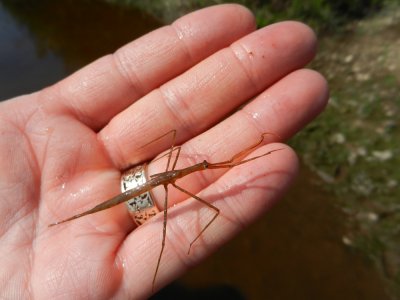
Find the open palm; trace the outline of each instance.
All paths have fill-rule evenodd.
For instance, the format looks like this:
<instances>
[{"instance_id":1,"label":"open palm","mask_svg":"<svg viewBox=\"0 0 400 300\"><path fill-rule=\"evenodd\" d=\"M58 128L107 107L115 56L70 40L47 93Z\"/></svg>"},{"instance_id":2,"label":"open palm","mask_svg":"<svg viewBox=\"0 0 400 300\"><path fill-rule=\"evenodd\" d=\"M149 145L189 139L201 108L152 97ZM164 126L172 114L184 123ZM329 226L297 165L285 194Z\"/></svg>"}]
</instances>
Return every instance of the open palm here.
<instances>
[{"instance_id":1,"label":"open palm","mask_svg":"<svg viewBox=\"0 0 400 300\"><path fill-rule=\"evenodd\" d=\"M148 160L169 147L170 141L162 140L146 148L140 147L172 129L176 129L178 142L183 144L179 167L184 167L204 159L214 162L224 160L257 141L262 132L272 132L286 139L300 129L323 109L327 99L327 88L324 79L316 72L302 69L313 57L316 43L314 34L307 26L294 22L284 22L255 31L253 16L245 8L235 5L223 5L205 9L186 16L123 47L113 54L102 58L55 85L36 93L19 97L0 104L0 280L1 298L74 299L105 299L112 298L137 299L149 297L162 235L162 213L139 227L135 227L124 205L68 223L49 228L49 224L85 210L119 193L120 171L131 165ZM170 189L169 206L180 203L169 210L167 244L156 283L158 289L175 279L191 266L197 263L262 214L278 199L296 173L297 159L286 145L284 150L230 170L197 173L182 179L179 184L218 207L222 213L196 243L191 254L186 254L190 242L215 212L178 191ZM161 160L149 166L149 173L164 172L165 162ZM154 190L154 197L161 209L164 197L162 189ZM255 152L260 153L282 146L270 143Z\"/></svg>"}]
</instances>

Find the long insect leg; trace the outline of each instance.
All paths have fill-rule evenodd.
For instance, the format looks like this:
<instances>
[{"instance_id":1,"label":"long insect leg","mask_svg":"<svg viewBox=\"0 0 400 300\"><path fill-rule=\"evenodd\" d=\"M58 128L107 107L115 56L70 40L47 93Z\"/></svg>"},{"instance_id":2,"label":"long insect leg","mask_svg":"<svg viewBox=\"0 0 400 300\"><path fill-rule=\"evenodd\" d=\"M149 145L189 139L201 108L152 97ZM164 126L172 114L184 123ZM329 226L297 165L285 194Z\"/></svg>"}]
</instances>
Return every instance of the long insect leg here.
<instances>
[{"instance_id":1,"label":"long insect leg","mask_svg":"<svg viewBox=\"0 0 400 300\"><path fill-rule=\"evenodd\" d=\"M181 146L176 147L174 150L177 150L177 152L173 165L171 170L175 170L176 165L180 154L181 148Z\"/></svg>"},{"instance_id":2,"label":"long insect leg","mask_svg":"<svg viewBox=\"0 0 400 300\"><path fill-rule=\"evenodd\" d=\"M167 219L168 199L168 186L166 185L164 185L165 192L164 205L164 212L163 231L162 244L158 259L156 268L153 279L152 286L152 291L154 291L155 283L161 260L162 256L165 246L166 233L167 223Z\"/></svg>"},{"instance_id":3,"label":"long insect leg","mask_svg":"<svg viewBox=\"0 0 400 300\"><path fill-rule=\"evenodd\" d=\"M176 130L174 130L173 133L172 143L170 149L169 153L168 158L166 169L165 171L168 171L169 167L171 161L172 153L174 150L176 139ZM179 149L178 151L180 151ZM180 147L179 148L180 150Z\"/></svg>"},{"instance_id":4,"label":"long insect leg","mask_svg":"<svg viewBox=\"0 0 400 300\"><path fill-rule=\"evenodd\" d=\"M157 141L166 136L167 136L167 135L172 133L172 138L173 142L172 145L176 144L175 143L176 135L176 130L175 129L171 130L158 137L143 145L138 149L142 149L155 142L156 141Z\"/></svg>"},{"instance_id":5,"label":"long insect leg","mask_svg":"<svg viewBox=\"0 0 400 300\"><path fill-rule=\"evenodd\" d=\"M215 211L215 215L213 217L204 227L200 232L193 240L190 244L189 246L188 253L189 255L192 246L204 232L214 221L217 217L219 215L220 211L218 208L204 200L190 192L178 186L174 183L171 183L175 188L195 199L199 201Z\"/></svg>"},{"instance_id":6,"label":"long insect leg","mask_svg":"<svg viewBox=\"0 0 400 300\"><path fill-rule=\"evenodd\" d=\"M142 149L155 142L170 134L172 134L172 142L170 148L170 150L165 154L153 160L153 162L154 162L166 156L168 156L168 160L166 168L166 171L168 171L171 159L171 153L175 150L176 136L176 132L178 132L174 129L173 129L154 139L140 147L139 149Z\"/></svg>"},{"instance_id":7,"label":"long insect leg","mask_svg":"<svg viewBox=\"0 0 400 300\"><path fill-rule=\"evenodd\" d=\"M264 156L270 155L271 153L285 149L283 148L278 148L280 149L275 149L262 154L245 160L239 161L235 161L231 160L223 162L217 163L209 163L208 167L209 169L228 168L232 168L239 165L255 160Z\"/></svg>"},{"instance_id":8,"label":"long insect leg","mask_svg":"<svg viewBox=\"0 0 400 300\"><path fill-rule=\"evenodd\" d=\"M160 264L165 245L167 227L168 207L168 184L164 185L165 194L164 203L164 212L163 231L162 244L158 259L156 268L153 279L152 285L152 289L154 292L155 283ZM175 148L176 136L176 130L174 130L173 133L173 137L171 146L169 151L167 155L168 155L168 159L165 172L167 172L169 168L173 151L177 150L178 151L175 159L173 163L172 169L174 169L176 164L177 159L178 159L181 147L180 146L176 147Z\"/></svg>"},{"instance_id":9,"label":"long insect leg","mask_svg":"<svg viewBox=\"0 0 400 300\"><path fill-rule=\"evenodd\" d=\"M175 148L176 136L176 130L171 130L173 131L168 132L160 137L156 139L157 140L172 132L173 134L171 146L169 151L161 156L153 160L152 162L154 162L165 157L166 156L168 156L168 159L165 171L166 172L168 171L171 161L172 157L172 153L177 150L177 153L173 163L172 169L170 170L174 170L181 150L181 146L176 146ZM158 173L150 175L150 178L154 177L159 175L161 173ZM153 142L156 140L151 141Z\"/></svg>"},{"instance_id":10,"label":"long insect leg","mask_svg":"<svg viewBox=\"0 0 400 300\"><path fill-rule=\"evenodd\" d=\"M253 150L257 148L264 140L266 135L273 135L277 137L279 137L279 136L273 133L271 133L265 132L267 133L262 133L259 140L254 144L243 150L231 157L231 159L221 162L213 164L212 162L211 165L226 165L231 164L249 153Z\"/></svg>"}]
</instances>

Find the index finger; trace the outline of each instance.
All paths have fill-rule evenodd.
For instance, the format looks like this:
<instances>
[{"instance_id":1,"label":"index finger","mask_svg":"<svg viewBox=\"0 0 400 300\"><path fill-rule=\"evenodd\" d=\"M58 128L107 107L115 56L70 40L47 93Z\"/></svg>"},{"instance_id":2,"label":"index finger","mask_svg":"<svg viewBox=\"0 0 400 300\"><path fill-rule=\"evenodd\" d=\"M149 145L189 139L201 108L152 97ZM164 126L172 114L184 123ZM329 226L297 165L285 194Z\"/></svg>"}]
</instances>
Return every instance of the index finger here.
<instances>
[{"instance_id":1,"label":"index finger","mask_svg":"<svg viewBox=\"0 0 400 300\"><path fill-rule=\"evenodd\" d=\"M38 100L47 102L48 108L59 113L69 113L95 130L102 128L113 117L148 92L181 73L216 51L227 46L239 38L255 30L254 16L245 8L238 5L221 5L197 11L179 19L172 24L154 31L122 47L113 54L101 58L53 86L43 91ZM220 25L230 23L229 27Z\"/></svg>"}]
</instances>

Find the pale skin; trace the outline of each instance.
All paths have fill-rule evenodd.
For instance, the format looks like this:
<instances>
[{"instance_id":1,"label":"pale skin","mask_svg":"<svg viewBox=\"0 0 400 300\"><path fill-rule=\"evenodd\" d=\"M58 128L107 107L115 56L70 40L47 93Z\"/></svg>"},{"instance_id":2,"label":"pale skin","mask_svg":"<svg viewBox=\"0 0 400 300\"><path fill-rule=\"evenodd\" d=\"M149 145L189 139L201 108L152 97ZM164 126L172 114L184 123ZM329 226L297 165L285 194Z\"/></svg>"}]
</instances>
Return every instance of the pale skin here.
<instances>
[{"instance_id":1,"label":"pale skin","mask_svg":"<svg viewBox=\"0 0 400 300\"><path fill-rule=\"evenodd\" d=\"M296 133L321 112L328 98L326 82L318 73L303 68L314 57L316 45L315 35L307 26L287 21L255 31L253 15L238 5L223 5L196 12L180 19L171 25L151 33L100 59L60 82L44 90L0 103L0 298L75 299L141 299L151 296L153 276L162 236L163 217L162 213L136 229L124 205L49 228L49 224L83 211L119 193L120 171L133 164L148 160L168 148L170 141L163 140L144 150L141 146L172 129L178 130L177 143L183 145L178 167L186 167L204 159L211 162L223 161L256 142L262 132L274 132L284 140ZM255 150L250 156L264 153L277 148L285 149L231 169L209 170L187 176L178 181L180 186L218 207L220 214L187 254L189 244L214 213L209 208L173 188L169 189L169 212L166 245L154 288L159 289L177 278L266 212L282 195L296 174L297 162L295 154L288 146L272 143ZM149 174L165 171L165 158L150 165ZM164 196L162 187L153 193L158 206L162 209ZM277 138L272 136L267 142L276 142ZM240 111L235 110L246 102Z\"/></svg>"},{"instance_id":2,"label":"pale skin","mask_svg":"<svg viewBox=\"0 0 400 300\"><path fill-rule=\"evenodd\" d=\"M176 181L193 173L213 169L226 169L233 168L268 155L277 151L285 150L283 148L279 148L271 150L265 153L241 160L244 157L253 151L264 142L265 136L271 133L263 133L258 142L237 153L229 159L221 162L211 163L205 160L199 163L180 169L176 169L176 165L178 161L181 148L181 146L175 146L176 131L174 130L169 133L173 135L173 142L170 149L166 154L159 157L154 161L161 159L167 155L167 162L165 172L153 174L145 181L136 187L125 191L101 203L90 209L60 221L50 224L49 227L55 226L67 222L75 220L79 218L105 210L137 197L145 193L150 192L159 186L163 186L165 191L163 208L164 216L162 245L158 259L152 283L152 290L154 291L158 271L162 257L163 251L165 247L165 242L167 229L168 209L168 186L171 185L178 190L192 198L207 206L215 212L214 216L204 225L194 239L190 242L188 255L193 244L198 240L208 227L212 224L219 214L219 209L198 196L197 196L177 185ZM149 220L153 215L150 217L144 217L145 221ZM141 225L145 222L141 222L136 225ZM146 164L141 166L148 166Z\"/></svg>"}]
</instances>

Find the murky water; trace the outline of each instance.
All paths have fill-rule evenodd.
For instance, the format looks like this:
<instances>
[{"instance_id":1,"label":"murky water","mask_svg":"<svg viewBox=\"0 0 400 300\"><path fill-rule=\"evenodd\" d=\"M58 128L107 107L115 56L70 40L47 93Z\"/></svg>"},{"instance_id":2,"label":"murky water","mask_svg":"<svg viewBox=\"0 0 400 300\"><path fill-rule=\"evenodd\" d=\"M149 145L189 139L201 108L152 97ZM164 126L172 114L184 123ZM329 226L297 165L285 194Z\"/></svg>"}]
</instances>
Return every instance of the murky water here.
<instances>
[{"instance_id":1,"label":"murky water","mask_svg":"<svg viewBox=\"0 0 400 300\"><path fill-rule=\"evenodd\" d=\"M345 246L341 241L346 232L343 213L332 205L333 201L330 195L320 190L311 182L317 179L304 168L295 184L286 197L271 210L265 217L245 231L237 238L222 249L207 262L190 272L183 280L192 287L202 287L212 285L228 285L237 289L245 295L245 299L328 299L389 299L386 295L380 278L371 265L358 253Z\"/></svg>"},{"instance_id":2,"label":"murky water","mask_svg":"<svg viewBox=\"0 0 400 300\"><path fill-rule=\"evenodd\" d=\"M388 299L378 275L361 255L352 251L341 242L346 231L343 215L332 205L331 196L319 190L312 183L312 175L304 172L287 197L266 216L247 230L201 265L154 297L161 299L179 295L192 299L198 297L240 299ZM0 1L0 99L5 99L42 88L55 82L100 56L114 51L123 44L161 25L151 18L138 11L115 8L100 1L78 1L64 0L60 1L43 0L39 1Z\"/></svg>"},{"instance_id":3,"label":"murky water","mask_svg":"<svg viewBox=\"0 0 400 300\"><path fill-rule=\"evenodd\" d=\"M60 1L46 0L1 0L0 5L0 99L3 100L16 95L32 92L56 82L69 74L103 55L113 52L126 43L161 25L160 23L137 10L128 10L109 5L102 1L82 1L64 0Z\"/></svg>"}]
</instances>

